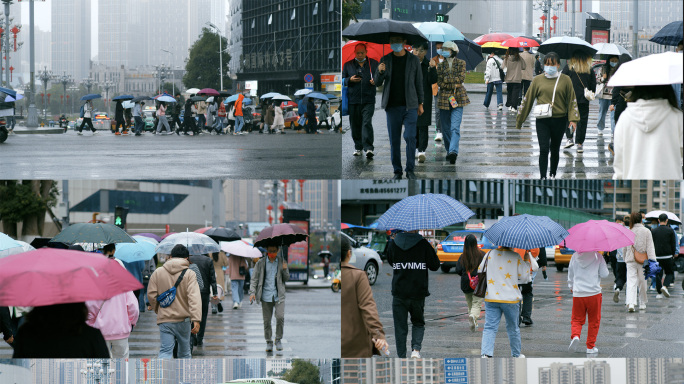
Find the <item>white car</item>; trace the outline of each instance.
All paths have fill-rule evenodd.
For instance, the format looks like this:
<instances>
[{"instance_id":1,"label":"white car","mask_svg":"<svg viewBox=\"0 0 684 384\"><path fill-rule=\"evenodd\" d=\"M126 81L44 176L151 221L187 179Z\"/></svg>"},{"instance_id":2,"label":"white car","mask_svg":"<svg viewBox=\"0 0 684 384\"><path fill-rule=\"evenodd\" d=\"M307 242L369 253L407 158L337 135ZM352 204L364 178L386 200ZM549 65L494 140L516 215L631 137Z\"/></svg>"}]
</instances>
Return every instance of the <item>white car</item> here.
<instances>
[{"instance_id":1,"label":"white car","mask_svg":"<svg viewBox=\"0 0 684 384\"><path fill-rule=\"evenodd\" d=\"M345 237L350 241L352 248L352 258L351 256L350 264L365 271L368 277L370 285L374 285L377 279L380 268L382 265L382 261L378 253L371 249L361 245L356 241L343 232L340 232L341 236Z\"/></svg>"}]
</instances>

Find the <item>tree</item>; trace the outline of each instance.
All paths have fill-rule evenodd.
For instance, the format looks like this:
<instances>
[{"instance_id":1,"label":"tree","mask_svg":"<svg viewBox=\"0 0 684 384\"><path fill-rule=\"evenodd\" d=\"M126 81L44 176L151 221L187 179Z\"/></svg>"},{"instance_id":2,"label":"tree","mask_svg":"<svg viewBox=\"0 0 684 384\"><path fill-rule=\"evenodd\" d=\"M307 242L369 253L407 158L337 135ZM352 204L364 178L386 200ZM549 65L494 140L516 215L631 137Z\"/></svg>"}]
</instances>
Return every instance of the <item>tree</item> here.
<instances>
[{"instance_id":1,"label":"tree","mask_svg":"<svg viewBox=\"0 0 684 384\"><path fill-rule=\"evenodd\" d=\"M218 89L220 85L219 63L220 61L218 50L219 44L219 35L213 32L207 28L203 28L201 37L192 45L185 67L186 72L183 78L183 84L188 88L192 87L201 88L211 88ZM225 50L227 46L227 39L221 36L221 46L224 52L222 54L222 68L224 88L231 88L231 80L228 76L228 72L230 56Z\"/></svg>"},{"instance_id":2,"label":"tree","mask_svg":"<svg viewBox=\"0 0 684 384\"><path fill-rule=\"evenodd\" d=\"M286 371L282 376L283 380L300 384L321 384L323 383L320 378L320 372L317 366L305 360L296 359L292 361L292 368Z\"/></svg>"},{"instance_id":3,"label":"tree","mask_svg":"<svg viewBox=\"0 0 684 384\"><path fill-rule=\"evenodd\" d=\"M174 87L173 83L169 82L164 82L162 87L162 91L168 93L168 94L172 94L175 91L179 91L177 87Z\"/></svg>"},{"instance_id":4,"label":"tree","mask_svg":"<svg viewBox=\"0 0 684 384\"><path fill-rule=\"evenodd\" d=\"M21 181L11 180L0 181L0 221L6 234L14 238L18 238L18 223L23 223L21 236L42 236L44 228L45 216L48 209L55 206L57 193L56 182L49 180L25 180Z\"/></svg>"},{"instance_id":5,"label":"tree","mask_svg":"<svg viewBox=\"0 0 684 384\"><path fill-rule=\"evenodd\" d=\"M346 28L352 20L357 21L356 17L361 11L361 5L364 0L343 0L342 19L342 29Z\"/></svg>"}]
</instances>

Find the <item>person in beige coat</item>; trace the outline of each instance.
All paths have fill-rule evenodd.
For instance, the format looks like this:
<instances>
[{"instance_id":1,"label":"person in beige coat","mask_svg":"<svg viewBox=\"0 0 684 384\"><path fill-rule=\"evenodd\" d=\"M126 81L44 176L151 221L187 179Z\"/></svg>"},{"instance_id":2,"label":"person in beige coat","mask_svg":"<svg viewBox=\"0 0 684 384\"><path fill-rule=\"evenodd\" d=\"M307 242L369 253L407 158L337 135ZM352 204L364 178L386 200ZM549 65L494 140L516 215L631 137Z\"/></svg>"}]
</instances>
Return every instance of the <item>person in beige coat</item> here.
<instances>
[{"instance_id":1,"label":"person in beige coat","mask_svg":"<svg viewBox=\"0 0 684 384\"><path fill-rule=\"evenodd\" d=\"M524 61L526 67L522 74L522 82L521 80L522 88L522 95L525 95L534 77L535 59L534 55L530 51L530 47L525 47L522 52L519 53L520 58Z\"/></svg>"},{"instance_id":2,"label":"person in beige coat","mask_svg":"<svg viewBox=\"0 0 684 384\"><path fill-rule=\"evenodd\" d=\"M521 58L518 48L509 48L504 59L502 68L504 69L506 74L504 81L507 85L507 98L506 105L511 112L517 112L517 109L520 104L522 87L523 73L527 68L525 61Z\"/></svg>"},{"instance_id":3,"label":"person in beige coat","mask_svg":"<svg viewBox=\"0 0 684 384\"><path fill-rule=\"evenodd\" d=\"M148 299L157 316L157 323L159 327L161 344L158 358L173 358L174 343L178 342L178 358L191 358L190 335L198 333L202 316L202 303L196 275L190 268L189 253L186 247L179 244L174 247L171 252L171 259L166 262L151 275L148 287ZM164 308L157 302L157 296L174 287L184 270L185 272L176 289L176 297L170 305Z\"/></svg>"},{"instance_id":4,"label":"person in beige coat","mask_svg":"<svg viewBox=\"0 0 684 384\"><path fill-rule=\"evenodd\" d=\"M228 267L228 259L224 251L220 251L220 252L212 254L212 258L215 272L216 276L217 286L220 286L222 289L222 293L219 297L219 300L223 301L225 294L225 275L223 267ZM216 305L212 304L212 313L215 314L223 311L222 305L219 301Z\"/></svg>"},{"instance_id":5,"label":"person in beige coat","mask_svg":"<svg viewBox=\"0 0 684 384\"><path fill-rule=\"evenodd\" d=\"M370 358L373 354L373 346L380 351L389 351L383 327L380 321L370 285L365 271L356 268L348 264L352 254L350 241L342 236L341 241L342 264L342 299L341 336L342 340L341 353L342 358Z\"/></svg>"},{"instance_id":6,"label":"person in beige coat","mask_svg":"<svg viewBox=\"0 0 684 384\"><path fill-rule=\"evenodd\" d=\"M243 291L245 279L249 266L247 263L246 258L238 256L232 255L228 258L228 266L230 274L231 285L233 304L233 309L239 309L244 296L244 291Z\"/></svg>"},{"instance_id":7,"label":"person in beige coat","mask_svg":"<svg viewBox=\"0 0 684 384\"><path fill-rule=\"evenodd\" d=\"M642 216L640 212L633 212L630 216L630 228L635 234L635 242L633 246L623 247L622 252L627 268L627 277L626 302L629 312L634 312L638 297L639 310L645 310L647 302L647 283L644 277L643 270L643 264L640 264L635 261L634 250L641 253L646 252L649 260L656 261L655 249L651 231L642 224Z\"/></svg>"}]
</instances>

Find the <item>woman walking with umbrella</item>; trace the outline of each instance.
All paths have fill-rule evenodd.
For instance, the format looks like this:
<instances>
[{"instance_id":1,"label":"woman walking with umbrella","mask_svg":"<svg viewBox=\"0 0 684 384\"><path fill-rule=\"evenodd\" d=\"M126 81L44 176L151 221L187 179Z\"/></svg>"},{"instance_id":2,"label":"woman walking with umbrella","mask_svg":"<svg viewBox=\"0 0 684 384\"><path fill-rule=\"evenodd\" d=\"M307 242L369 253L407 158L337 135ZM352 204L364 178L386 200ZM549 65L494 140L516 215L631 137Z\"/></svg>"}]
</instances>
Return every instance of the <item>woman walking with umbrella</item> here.
<instances>
[{"instance_id":1,"label":"woman walking with umbrella","mask_svg":"<svg viewBox=\"0 0 684 384\"><path fill-rule=\"evenodd\" d=\"M87 99L83 107L84 111L83 119L78 131L78 135L82 135L83 126L87 125L89 126L94 136L97 133L92 122L92 114L93 110L92 99Z\"/></svg>"},{"instance_id":2,"label":"woman walking with umbrella","mask_svg":"<svg viewBox=\"0 0 684 384\"><path fill-rule=\"evenodd\" d=\"M603 131L605 127L605 118L611 104L612 94L612 87L608 87L607 83L615 73L619 67L619 56L610 56L601 68L601 74L599 80L599 88L600 92L595 96L599 99L599 113L597 126L599 135L603 135ZM614 132L615 127L614 112L611 112L610 119L611 131Z\"/></svg>"},{"instance_id":3,"label":"woman walking with umbrella","mask_svg":"<svg viewBox=\"0 0 684 384\"><path fill-rule=\"evenodd\" d=\"M536 76L522 102L521 110L517 117L516 128L521 129L523 123L532 109L535 99L538 105L535 109L541 111L544 107L549 108L551 113L536 113L536 130L540 148L539 161L540 175L541 179L547 179L547 169L550 155L551 163L549 176L555 179L558 167L560 147L565 130L570 119L569 127L574 130L580 118L576 98L571 79L566 75L559 73L560 59L556 53L551 52L547 54L544 60L544 76Z\"/></svg>"},{"instance_id":4,"label":"woman walking with umbrella","mask_svg":"<svg viewBox=\"0 0 684 384\"><path fill-rule=\"evenodd\" d=\"M569 148L577 144L577 153L582 153L587 127L590 100L586 98L585 90L591 91L592 95L596 90L596 78L591 68L592 58L580 50L574 52L572 57L567 63L562 73L570 77L571 79L578 106L578 110L580 117L575 143L573 143L573 131L568 128L566 134L568 138L565 148Z\"/></svg>"},{"instance_id":5,"label":"woman walking with umbrella","mask_svg":"<svg viewBox=\"0 0 684 384\"><path fill-rule=\"evenodd\" d=\"M477 240L474 235L470 234L466 236L463 247L463 252L457 263L455 272L461 276L461 290L465 295L468 308L468 317L471 331L477 330L477 321L480 315L483 299L474 295L474 288L471 283L471 279L477 276L477 270L483 258L485 253L478 248Z\"/></svg>"}]
</instances>

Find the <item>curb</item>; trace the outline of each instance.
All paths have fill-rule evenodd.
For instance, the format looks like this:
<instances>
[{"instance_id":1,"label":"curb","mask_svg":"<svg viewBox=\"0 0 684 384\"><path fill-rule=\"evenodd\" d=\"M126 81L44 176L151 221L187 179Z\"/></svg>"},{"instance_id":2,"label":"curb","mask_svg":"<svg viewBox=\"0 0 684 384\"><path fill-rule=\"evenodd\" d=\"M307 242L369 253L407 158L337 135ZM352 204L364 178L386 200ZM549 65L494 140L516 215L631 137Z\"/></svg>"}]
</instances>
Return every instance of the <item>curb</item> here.
<instances>
[{"instance_id":1,"label":"curb","mask_svg":"<svg viewBox=\"0 0 684 384\"><path fill-rule=\"evenodd\" d=\"M55 127L32 128L22 127L17 126L14 130L14 134L60 134L64 133L63 128Z\"/></svg>"}]
</instances>

